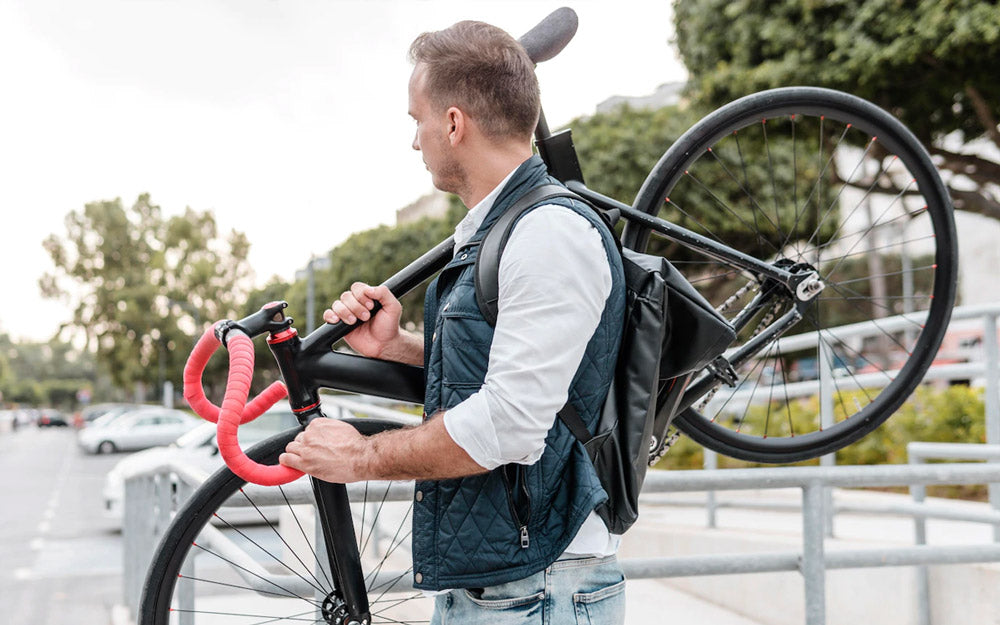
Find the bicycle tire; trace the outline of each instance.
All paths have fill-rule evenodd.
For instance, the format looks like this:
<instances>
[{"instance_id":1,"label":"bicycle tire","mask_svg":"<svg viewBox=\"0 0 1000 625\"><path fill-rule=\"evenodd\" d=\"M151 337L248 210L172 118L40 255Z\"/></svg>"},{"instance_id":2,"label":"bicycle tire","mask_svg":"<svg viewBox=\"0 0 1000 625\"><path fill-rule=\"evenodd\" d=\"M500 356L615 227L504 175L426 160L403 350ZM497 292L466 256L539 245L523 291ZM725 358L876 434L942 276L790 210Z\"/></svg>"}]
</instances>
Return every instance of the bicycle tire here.
<instances>
[{"instance_id":1,"label":"bicycle tire","mask_svg":"<svg viewBox=\"0 0 1000 625\"><path fill-rule=\"evenodd\" d=\"M945 186L924 147L898 120L874 104L842 92L812 87L788 87L761 92L736 100L706 116L671 145L650 173L633 203L636 210L666 218L758 258L786 264L804 263L817 270L826 286L797 326L740 370L735 388L718 383L675 419L677 428L705 447L728 456L753 462L782 463L805 460L839 450L875 429L897 410L921 381L942 342L954 303L957 277L957 246L952 205ZM737 270L718 262L702 257L676 263L716 306L746 304L752 294L734 290L732 275L744 276L753 290L767 287L761 278ZM651 231L630 222L623 231L623 244L633 249L646 249ZM852 335L858 326L844 325L843 321L866 323L877 332L874 349ZM741 225L720 237L712 229L720 213ZM761 312L737 340L741 343L749 339L768 313ZM815 336L815 348L801 349L790 335ZM835 415L833 424L820 422L820 403ZM819 395L806 400L803 393L814 386ZM797 247L810 230L803 225L814 226L804 247ZM855 229L860 219L867 218L867 228Z\"/></svg>"},{"instance_id":2,"label":"bicycle tire","mask_svg":"<svg viewBox=\"0 0 1000 625\"><path fill-rule=\"evenodd\" d=\"M246 482L224 467L208 479L180 509L161 540L148 571L139 607L139 625L168 625L215 622L223 616L226 623L248 623L297 621L324 623L322 598L333 590L328 566L320 566L316 553L325 560L322 547L309 537L309 518L302 508L314 505L295 502L288 496L290 485L266 488L259 497L247 493ZM366 484L359 524L355 517L362 555L385 544L385 536L390 535L386 557L409 561L408 534L408 513L386 501L388 483L373 483L370 502ZM402 598L388 585L381 587L369 580L372 623L428 622L431 601L412 589ZM301 428L294 428L263 441L246 453L257 462L272 464ZM223 506L232 496L250 501L249 514L259 514L263 526L248 527ZM216 530L247 547L246 553L256 564L230 557L230 552L216 545L226 542L212 537ZM385 535L374 537L376 524L366 512L377 504L376 517L391 513L399 523ZM367 435L400 425L375 419L354 419L350 422ZM260 502L282 501L284 530L273 525L274 509ZM372 564L371 579L384 580L384 561ZM190 599L181 598L178 588L183 582L191 591ZM392 584L404 584L409 571L389 579ZM212 530L207 527L214 519L221 519ZM270 575L259 575L258 565ZM411 499L402 506L412 507Z\"/></svg>"}]
</instances>

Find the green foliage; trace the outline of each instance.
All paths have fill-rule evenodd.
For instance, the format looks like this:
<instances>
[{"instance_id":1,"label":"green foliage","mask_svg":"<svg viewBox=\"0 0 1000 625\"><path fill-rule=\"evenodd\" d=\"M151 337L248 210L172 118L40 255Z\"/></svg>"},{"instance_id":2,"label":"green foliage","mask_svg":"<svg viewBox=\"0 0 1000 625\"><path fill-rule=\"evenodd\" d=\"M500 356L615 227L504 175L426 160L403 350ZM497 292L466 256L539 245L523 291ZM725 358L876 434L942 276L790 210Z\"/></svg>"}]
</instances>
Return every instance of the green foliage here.
<instances>
[{"instance_id":1,"label":"green foliage","mask_svg":"<svg viewBox=\"0 0 1000 625\"><path fill-rule=\"evenodd\" d=\"M670 145L701 116L702 111L673 106L653 110L635 109L624 106L613 111L573 120L570 125L585 180L590 188L630 205L646 176Z\"/></svg>"},{"instance_id":2,"label":"green foliage","mask_svg":"<svg viewBox=\"0 0 1000 625\"><path fill-rule=\"evenodd\" d=\"M996 68L1000 62L1000 9L996 3L977 0L827 0L674 0L677 47L692 77L690 91L697 102L712 108L754 91L788 85L816 85L844 90L877 103L901 119L931 151L942 158L940 167L953 172L961 183L950 186L957 207L1000 218L1000 196L991 185L1000 182L1000 164L991 159L967 154L968 150L947 150L940 140L950 133L965 143L984 138L1000 148L997 120L1000 115L1000 83L996 79Z\"/></svg>"},{"instance_id":3,"label":"green foliage","mask_svg":"<svg viewBox=\"0 0 1000 625\"><path fill-rule=\"evenodd\" d=\"M14 341L4 334L0 334L0 391L6 404L47 405L71 409L77 406L76 392L84 388L103 393L106 389L99 374L92 354L74 348L71 344L55 339L46 342ZM98 396L97 399L111 399Z\"/></svg>"},{"instance_id":4,"label":"green foliage","mask_svg":"<svg viewBox=\"0 0 1000 625\"><path fill-rule=\"evenodd\" d=\"M873 432L836 453L837 465L899 464L907 462L906 445L912 441L978 443L985 443L985 409L983 389L960 385L937 388L923 384L893 416ZM747 421L759 424L769 418L768 432L770 436L788 436L791 431L802 432L815 430L819 421L819 405L817 397L791 401L787 406L754 406L745 417ZM683 435L657 466L663 469L697 469L703 467L703 449ZM842 420L845 414L844 407L854 405L854 396L864 402L864 390L840 393L834 402L835 420ZM763 466L720 456L718 466L727 468ZM979 496L977 491L961 491L963 495ZM817 459L797 464L818 464Z\"/></svg>"},{"instance_id":5,"label":"green foliage","mask_svg":"<svg viewBox=\"0 0 1000 625\"><path fill-rule=\"evenodd\" d=\"M322 324L322 312L357 280L371 284L380 284L428 250L453 234L455 226L467 211L457 198L452 197L446 216L436 219L426 218L397 226L381 226L353 234L329 252L330 266L326 269L316 270L314 277L315 299L316 304L315 321L316 325ZM295 326L305 333L307 287L306 278L288 283L274 277L267 285L250 293L242 314L251 314L269 301L284 300L289 303L288 314L296 318ZM402 324L415 328L422 326L425 283L401 299L403 306ZM253 388L256 391L278 378L276 370L266 365L256 367ZM256 341L255 346L257 363L271 363L273 359L263 341Z\"/></svg>"},{"instance_id":6,"label":"green foliage","mask_svg":"<svg viewBox=\"0 0 1000 625\"><path fill-rule=\"evenodd\" d=\"M80 294L70 327L82 333L100 364L120 388L139 382L154 385L162 379L171 379L179 389L182 369L196 333L200 335L202 322L233 316L248 292L250 269L246 260L249 244L244 235L234 231L222 237L211 213L186 209L184 214L167 218L145 193L126 209L120 200L93 202L67 216L64 236L50 235L44 244L57 269L40 280L44 295L55 298Z\"/></svg>"}]
</instances>

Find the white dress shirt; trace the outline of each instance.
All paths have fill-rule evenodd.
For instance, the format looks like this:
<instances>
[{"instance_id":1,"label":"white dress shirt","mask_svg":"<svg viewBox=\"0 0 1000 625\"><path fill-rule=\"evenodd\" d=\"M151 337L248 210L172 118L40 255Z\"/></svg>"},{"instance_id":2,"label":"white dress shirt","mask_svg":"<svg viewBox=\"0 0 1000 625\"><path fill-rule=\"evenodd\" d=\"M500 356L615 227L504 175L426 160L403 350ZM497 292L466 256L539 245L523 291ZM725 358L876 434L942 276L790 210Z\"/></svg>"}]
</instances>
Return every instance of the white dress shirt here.
<instances>
[{"instance_id":1,"label":"white dress shirt","mask_svg":"<svg viewBox=\"0 0 1000 625\"><path fill-rule=\"evenodd\" d=\"M520 219L511 234L499 264L498 315L484 383L480 390L444 414L444 426L454 441L484 468L492 469L507 463L534 464L543 454L547 434L567 400L569 388L590 339L597 327L613 282L600 234L587 220L567 208L556 205L539 206ZM592 511L567 549L566 554L610 555L616 552L621 538L609 533L602 520ZM513 172L465 216L455 229L456 252L476 232Z\"/></svg>"}]
</instances>

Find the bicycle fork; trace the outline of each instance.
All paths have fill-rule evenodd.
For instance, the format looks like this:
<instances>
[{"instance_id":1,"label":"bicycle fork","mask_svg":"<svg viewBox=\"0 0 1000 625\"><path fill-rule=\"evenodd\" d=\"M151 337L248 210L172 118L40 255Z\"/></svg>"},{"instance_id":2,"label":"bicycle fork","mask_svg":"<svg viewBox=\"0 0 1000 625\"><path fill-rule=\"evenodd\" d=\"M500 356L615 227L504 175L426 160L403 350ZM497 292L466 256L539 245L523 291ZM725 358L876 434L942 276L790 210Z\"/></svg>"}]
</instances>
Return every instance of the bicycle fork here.
<instances>
[{"instance_id":1,"label":"bicycle fork","mask_svg":"<svg viewBox=\"0 0 1000 625\"><path fill-rule=\"evenodd\" d=\"M334 625L369 625L371 621L370 609L354 529L346 485L326 482L315 478L310 479L316 501L317 521L321 525L329 567L335 581L335 589L323 599L322 614L327 623Z\"/></svg>"}]
</instances>

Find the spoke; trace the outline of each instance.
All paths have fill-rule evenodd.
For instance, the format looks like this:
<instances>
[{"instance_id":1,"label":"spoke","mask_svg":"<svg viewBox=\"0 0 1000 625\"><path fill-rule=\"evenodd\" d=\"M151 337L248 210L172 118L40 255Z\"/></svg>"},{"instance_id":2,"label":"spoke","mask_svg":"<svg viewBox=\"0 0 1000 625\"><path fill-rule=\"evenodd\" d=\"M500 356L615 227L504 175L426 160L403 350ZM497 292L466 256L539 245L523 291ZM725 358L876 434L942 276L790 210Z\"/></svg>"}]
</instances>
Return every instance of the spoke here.
<instances>
[{"instance_id":1,"label":"spoke","mask_svg":"<svg viewBox=\"0 0 1000 625\"><path fill-rule=\"evenodd\" d=\"M281 598L300 599L297 595L276 592L258 589L248 586L196 577L179 574L177 578L202 583L209 584L242 590L245 590L256 593L270 595Z\"/></svg>"},{"instance_id":2,"label":"spoke","mask_svg":"<svg viewBox=\"0 0 1000 625\"><path fill-rule=\"evenodd\" d=\"M304 618L292 616L285 616L285 617L245 613L193 610L180 609L170 608L171 612L181 613L239 617L246 618L256 618L271 619L267 622L288 621L297 621L315 623L321 622L311 618Z\"/></svg>"},{"instance_id":3,"label":"spoke","mask_svg":"<svg viewBox=\"0 0 1000 625\"><path fill-rule=\"evenodd\" d=\"M742 269L735 269L725 273L692 279L688 279L689 284L695 284L708 281L716 280L720 278L726 278L730 277L734 275L738 275L742 273Z\"/></svg>"},{"instance_id":4,"label":"spoke","mask_svg":"<svg viewBox=\"0 0 1000 625\"><path fill-rule=\"evenodd\" d=\"M368 499L368 493L370 481L366 480L364 488L364 493L361 506L361 533L363 536L365 525L365 517L367 509ZM370 531L374 532L375 527L374 522Z\"/></svg>"},{"instance_id":5,"label":"spoke","mask_svg":"<svg viewBox=\"0 0 1000 625\"><path fill-rule=\"evenodd\" d=\"M744 179L744 187L745 193L751 202L751 212L754 222L754 232L759 233L760 229L757 217L757 211L753 210L753 207L756 203L749 189L750 187L749 179L745 160L743 156L742 148L739 140L740 138L738 132L734 131L733 135L737 146L737 150ZM764 214L762 210L760 214ZM732 177L735 181L735 176Z\"/></svg>"},{"instance_id":6,"label":"spoke","mask_svg":"<svg viewBox=\"0 0 1000 625\"><path fill-rule=\"evenodd\" d=\"M827 272L824 279L828 281L830 277L843 261L847 258L870 253L881 250L896 247L907 244L935 238L937 236L932 234L926 236L892 243L873 248L847 254L839 257L836 264L833 269Z\"/></svg>"},{"instance_id":7,"label":"spoke","mask_svg":"<svg viewBox=\"0 0 1000 625\"><path fill-rule=\"evenodd\" d=\"M733 388L729 396L723 404L719 408L716 413L710 421L714 422L729 404L736 395L739 384L737 384L737 388ZM764 359L756 359L753 365L742 378L744 380L748 379L756 372L758 368L762 366ZM752 400L759 384L750 392L750 400ZM745 408L741 423L745 419L747 410ZM722 384L721 380L717 385L717 386ZM746 407L749 408L749 402Z\"/></svg>"},{"instance_id":8,"label":"spoke","mask_svg":"<svg viewBox=\"0 0 1000 625\"><path fill-rule=\"evenodd\" d=\"M305 612L296 614L285 617L276 617L250 624L253 625L265 625L283 620L295 619L297 620L308 615L313 613L314 611ZM313 623L321 623L324 619L320 619L318 620L313 620Z\"/></svg>"},{"instance_id":9,"label":"spoke","mask_svg":"<svg viewBox=\"0 0 1000 625\"><path fill-rule=\"evenodd\" d=\"M707 150L719 164L729 177L739 186L750 202L751 206L751 213L754 217L754 222L755 232L759 233L760 229L756 219L757 212L754 208L758 209L761 215L766 218L771 225L777 232L779 229L778 225L771 221L766 213L749 189L749 182L746 176L746 168L737 136L737 147L741 162L743 166L744 177L745 181L741 183L728 167L718 154L711 147Z\"/></svg>"},{"instance_id":10,"label":"spoke","mask_svg":"<svg viewBox=\"0 0 1000 625\"><path fill-rule=\"evenodd\" d=\"M827 286L842 294L842 297L838 299L828 298L822 298L827 301L846 301L856 310L867 316L870 311L865 310L859 305L852 302L862 299L870 299L848 287L844 287L837 283L827 283ZM904 315L903 319L915 327L922 329L922 324ZM895 315L896 313L889 308L876 302L872 301L872 304ZM845 291L861 297L851 297L843 294ZM876 319L871 319L870 321L878 327ZM888 334L884 329L883 333Z\"/></svg>"},{"instance_id":11,"label":"spoke","mask_svg":"<svg viewBox=\"0 0 1000 625\"><path fill-rule=\"evenodd\" d=\"M873 362L866 356L862 353L854 349L846 342L838 337L828 328L820 331L825 331L827 335L833 337L836 342L842 347L860 358L866 363L877 369L877 371L885 376L887 380L891 382L893 379L881 365ZM868 396L869 401L873 400Z\"/></svg>"},{"instance_id":12,"label":"spoke","mask_svg":"<svg viewBox=\"0 0 1000 625\"><path fill-rule=\"evenodd\" d=\"M914 218L927 211L929 207L925 206L913 212L904 212L903 214L886 221L867 226L863 229L842 236L836 239L832 239L826 243L803 251L797 251L800 260L806 254L822 250L838 244L851 237L868 234L877 228L881 228L899 220L909 218Z\"/></svg>"},{"instance_id":13,"label":"spoke","mask_svg":"<svg viewBox=\"0 0 1000 625\"><path fill-rule=\"evenodd\" d=\"M258 574L252 571L197 543L191 543L196 547L207 553L212 555L226 563L255 577L287 593L292 597L296 598L316 607L322 607L313 600L305 598Z\"/></svg>"},{"instance_id":14,"label":"spoke","mask_svg":"<svg viewBox=\"0 0 1000 625\"><path fill-rule=\"evenodd\" d=\"M307 535L301 523L282 486L279 485L278 488L281 493L284 500L305 542L313 556L315 562L320 563L318 555L314 548L312 542ZM326 587L332 588L333 585L326 573L326 569L321 565L317 565L326 582ZM299 561L307 569L309 568L300 558ZM296 557L298 560L298 555L292 550ZM320 583L318 579L316 583Z\"/></svg>"},{"instance_id":15,"label":"spoke","mask_svg":"<svg viewBox=\"0 0 1000 625\"><path fill-rule=\"evenodd\" d=\"M847 415L847 408L844 403L843 398L843 394L839 387L836 376L832 376L832 372L835 368L835 362L833 358L835 355L832 344L825 343L829 348L829 352L827 360L831 373L831 380L833 384L836 397L840 404L845 416ZM806 316L816 330L817 336L817 378L822 384L822 374L819 366L823 351L820 344L823 342L818 309L816 309L815 318ZM822 431L822 414L819 417L819 427ZM835 419L835 415L832 415Z\"/></svg>"},{"instance_id":16,"label":"spoke","mask_svg":"<svg viewBox=\"0 0 1000 625\"><path fill-rule=\"evenodd\" d=\"M879 219L884 215L901 196L897 196L890 205L885 208L881 214L880 213ZM862 240L866 240L864 238L860 238L849 248L848 252L848 256ZM830 271L830 275L831 274L839 267L839 263ZM871 249L865 251L873 251L878 248L869 248ZM843 258L839 261L839 262L843 262ZM915 180L911 181L915 183ZM898 242L897 245L899 244Z\"/></svg>"},{"instance_id":17,"label":"spoke","mask_svg":"<svg viewBox=\"0 0 1000 625\"><path fill-rule=\"evenodd\" d=\"M219 519L229 527L256 547L295 576L312 587L317 591L321 593L326 593L319 585L318 579L315 584L298 572L293 569L284 562L246 534L223 518L214 512L214 517ZM268 523L270 529L281 538L274 526Z\"/></svg>"},{"instance_id":18,"label":"spoke","mask_svg":"<svg viewBox=\"0 0 1000 625\"><path fill-rule=\"evenodd\" d=\"M788 382L784 364L784 360L780 360L781 366L782 388L784 392L785 405L789 428L790 437L795 437L795 431L790 407L791 403L788 394ZM779 362L780 353L776 358L776 362Z\"/></svg>"},{"instance_id":19,"label":"spoke","mask_svg":"<svg viewBox=\"0 0 1000 625\"><path fill-rule=\"evenodd\" d=\"M837 206L844 189L848 184L842 184L836 195L824 213L823 219L817 225L816 229L807 242L809 246L819 233L829 217ZM864 162L866 157L875 141L874 136L868 143L861 156L849 175L843 179L845 183L850 181L853 176ZM851 124L846 125L844 135L851 128ZM851 214L857 210L857 206ZM843 218L842 222L847 220Z\"/></svg>"},{"instance_id":20,"label":"spoke","mask_svg":"<svg viewBox=\"0 0 1000 625\"><path fill-rule=\"evenodd\" d=\"M775 220L774 225L777 235L781 233L780 223L781 223L777 189L774 173L773 159L770 150L770 146L768 138L766 125L767 119L761 120L761 128L765 146L765 150L767 154L768 165L774 203L775 215Z\"/></svg>"},{"instance_id":21,"label":"spoke","mask_svg":"<svg viewBox=\"0 0 1000 625\"><path fill-rule=\"evenodd\" d=\"M821 193L823 177L834 160L838 149L850 128L850 124L848 124L843 131L835 144L831 149L829 159L823 164L817 177L817 179L805 201L804 206L807 206L815 194L817 198L815 204L816 208L817 226L805 245L809 245L819 233L829 214L829 210L821 216L820 214L822 197ZM823 128L825 117L820 115L820 127L818 153L818 164L822 163L823 145Z\"/></svg>"},{"instance_id":22,"label":"spoke","mask_svg":"<svg viewBox=\"0 0 1000 625\"><path fill-rule=\"evenodd\" d=\"M714 193L703 183L687 170L685 174L692 180L706 191L716 202L721 207L727 211L744 225L750 229L750 225L720 198ZM774 250L775 254L780 254L780 251L760 233L760 230L755 228L754 232L757 236L759 241L766 244ZM755 216L757 211L750 210Z\"/></svg>"},{"instance_id":23,"label":"spoke","mask_svg":"<svg viewBox=\"0 0 1000 625\"><path fill-rule=\"evenodd\" d=\"M935 269L936 265L930 265L912 268L908 271L906 270L902 270L871 275L854 279L835 282L837 285L841 286L858 282L868 282L871 278L882 277L886 277L898 275L903 275L908 273L915 274L918 272L930 269ZM921 297L928 297L925 295Z\"/></svg>"},{"instance_id":24,"label":"spoke","mask_svg":"<svg viewBox=\"0 0 1000 625\"><path fill-rule=\"evenodd\" d=\"M835 239L843 227L847 224L850 219L865 202L869 197L881 178L896 161L897 157L894 155L887 165L881 164L879 170L873 178L872 184L868 186L864 194L858 201L855 206L847 216L841 220L840 224L831 236L831 240ZM911 183L898 193L889 204L891 208L898 199L902 197L911 184L916 181L911 180ZM883 211L882 216L869 226L868 231L874 230L879 224L877 223L886 211ZM843 190L847 185L841 187L840 192L835 200L839 198ZM862 183L854 183L859 185Z\"/></svg>"},{"instance_id":25,"label":"spoke","mask_svg":"<svg viewBox=\"0 0 1000 625\"><path fill-rule=\"evenodd\" d=\"M374 518L377 519L380 515L388 496L392 481L389 481L387 484L381 500L377 509L374 514ZM360 553L364 553L374 531L374 522L373 524L373 528L369 535L359 550Z\"/></svg>"},{"instance_id":26,"label":"spoke","mask_svg":"<svg viewBox=\"0 0 1000 625\"><path fill-rule=\"evenodd\" d=\"M665 199L665 203L676 208L681 214L687 217L700 227L711 237L720 243L724 243L721 238L716 235L713 231L693 215L684 210L682 207L668 197Z\"/></svg>"},{"instance_id":27,"label":"spoke","mask_svg":"<svg viewBox=\"0 0 1000 625\"><path fill-rule=\"evenodd\" d=\"M767 409L765 419L763 439L768 437L771 412L771 407L773 403L774 387L773 376L772 374L772 379L769 383ZM764 359L773 358L772 354L776 346L776 342L769 344L768 351L765 355ZM760 380L758 379L758 385Z\"/></svg>"},{"instance_id":28,"label":"spoke","mask_svg":"<svg viewBox=\"0 0 1000 625\"><path fill-rule=\"evenodd\" d=\"M847 366L846 370L855 383L859 390L865 395L870 405L874 400L868 393L864 386L859 382L851 369ZM848 343L840 342L841 347L851 352L869 364L877 368L879 366L870 361L862 354L853 349ZM833 376L834 385L837 387L838 393L843 394L836 383L837 377ZM842 401L841 404L844 409L845 417L849 417L854 415L849 415L847 410ZM884 374L887 378L891 379L885 371L880 369L880 372ZM836 337L827 329L827 334Z\"/></svg>"},{"instance_id":29,"label":"spoke","mask_svg":"<svg viewBox=\"0 0 1000 625\"><path fill-rule=\"evenodd\" d=\"M320 592L324 592L321 588L322 584L319 580L297 553L288 543L284 537L277 529L274 524L270 523L263 513L254 501L247 495L245 491L241 487L240 492L256 511L265 523L292 554L315 582L315 586L292 569L280 559L274 556L258 545L259 548L281 564L287 569L311 585ZM217 515L214 515L221 520L227 525L242 535L244 534L228 522ZM292 510L290 504L288 509Z\"/></svg>"}]
</instances>

